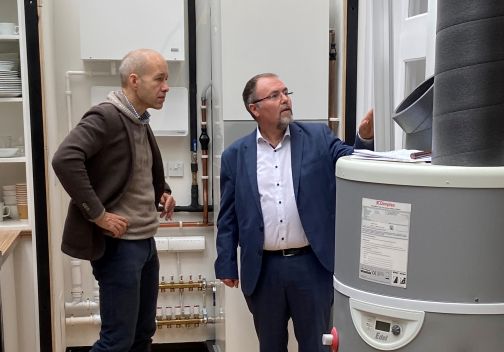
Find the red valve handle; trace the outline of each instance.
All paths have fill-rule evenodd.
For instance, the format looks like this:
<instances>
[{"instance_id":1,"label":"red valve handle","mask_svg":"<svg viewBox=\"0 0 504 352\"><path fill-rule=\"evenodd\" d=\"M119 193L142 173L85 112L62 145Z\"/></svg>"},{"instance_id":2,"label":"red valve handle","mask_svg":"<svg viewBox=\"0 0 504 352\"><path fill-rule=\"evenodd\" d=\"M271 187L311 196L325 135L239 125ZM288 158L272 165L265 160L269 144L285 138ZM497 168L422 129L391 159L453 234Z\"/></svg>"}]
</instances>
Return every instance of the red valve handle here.
<instances>
[{"instance_id":1,"label":"red valve handle","mask_svg":"<svg viewBox=\"0 0 504 352\"><path fill-rule=\"evenodd\" d=\"M334 326L331 331L333 338L331 346L331 351L334 352L338 352L339 346L339 335L337 330Z\"/></svg>"}]
</instances>

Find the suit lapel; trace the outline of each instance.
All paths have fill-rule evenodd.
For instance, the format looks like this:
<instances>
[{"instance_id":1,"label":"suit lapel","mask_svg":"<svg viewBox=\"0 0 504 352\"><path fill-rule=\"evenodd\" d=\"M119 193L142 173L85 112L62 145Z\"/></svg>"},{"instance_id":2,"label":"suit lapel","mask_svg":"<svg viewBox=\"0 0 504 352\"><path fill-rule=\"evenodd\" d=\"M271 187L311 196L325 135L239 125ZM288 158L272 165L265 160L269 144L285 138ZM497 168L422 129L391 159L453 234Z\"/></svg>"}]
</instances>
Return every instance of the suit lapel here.
<instances>
[{"instance_id":1,"label":"suit lapel","mask_svg":"<svg viewBox=\"0 0 504 352\"><path fill-rule=\"evenodd\" d=\"M257 152L256 131L255 131L249 135L242 147L242 153L243 151L242 160L246 166L247 175L249 179L251 187L251 194L257 207L260 214L262 214L259 192L258 193L257 174Z\"/></svg>"},{"instance_id":2,"label":"suit lapel","mask_svg":"<svg viewBox=\"0 0 504 352\"><path fill-rule=\"evenodd\" d=\"M298 199L298 195L300 178L301 167L302 155L304 139L302 131L296 124L290 124L291 142L291 166L292 170L293 186L296 200Z\"/></svg>"}]
</instances>

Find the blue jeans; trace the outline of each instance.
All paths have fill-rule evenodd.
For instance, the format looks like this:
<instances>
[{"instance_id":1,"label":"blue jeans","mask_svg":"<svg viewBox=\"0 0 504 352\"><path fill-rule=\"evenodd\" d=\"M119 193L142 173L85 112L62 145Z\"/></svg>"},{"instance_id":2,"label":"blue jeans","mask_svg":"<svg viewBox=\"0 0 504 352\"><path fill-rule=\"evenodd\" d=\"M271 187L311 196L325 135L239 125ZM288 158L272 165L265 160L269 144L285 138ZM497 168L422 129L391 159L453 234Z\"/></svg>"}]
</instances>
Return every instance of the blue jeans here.
<instances>
[{"instance_id":1,"label":"blue jeans","mask_svg":"<svg viewBox=\"0 0 504 352\"><path fill-rule=\"evenodd\" d=\"M111 352L144 352L151 351L152 337L156 330L155 318L159 285L159 262L155 242L153 238L141 240L124 240L107 237L105 254L100 259L91 262L93 273L99 284L100 300L101 329L99 339L93 346L91 351L98 352L104 351Z\"/></svg>"}]
</instances>

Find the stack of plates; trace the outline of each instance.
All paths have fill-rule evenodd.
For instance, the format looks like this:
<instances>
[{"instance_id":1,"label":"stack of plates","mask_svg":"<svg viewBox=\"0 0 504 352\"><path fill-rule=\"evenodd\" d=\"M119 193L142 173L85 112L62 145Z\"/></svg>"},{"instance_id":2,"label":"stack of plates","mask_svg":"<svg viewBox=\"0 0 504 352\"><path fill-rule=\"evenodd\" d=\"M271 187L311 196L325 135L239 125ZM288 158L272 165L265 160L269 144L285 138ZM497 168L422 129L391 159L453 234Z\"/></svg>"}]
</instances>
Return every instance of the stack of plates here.
<instances>
[{"instance_id":1,"label":"stack of plates","mask_svg":"<svg viewBox=\"0 0 504 352\"><path fill-rule=\"evenodd\" d=\"M0 97L16 97L21 96L21 80L19 72L19 59L15 53L4 53L0 55Z\"/></svg>"},{"instance_id":2,"label":"stack of plates","mask_svg":"<svg viewBox=\"0 0 504 352\"><path fill-rule=\"evenodd\" d=\"M16 197L18 210L20 219L27 219L28 215L27 193L27 187L26 183L20 183L16 184Z\"/></svg>"}]
</instances>

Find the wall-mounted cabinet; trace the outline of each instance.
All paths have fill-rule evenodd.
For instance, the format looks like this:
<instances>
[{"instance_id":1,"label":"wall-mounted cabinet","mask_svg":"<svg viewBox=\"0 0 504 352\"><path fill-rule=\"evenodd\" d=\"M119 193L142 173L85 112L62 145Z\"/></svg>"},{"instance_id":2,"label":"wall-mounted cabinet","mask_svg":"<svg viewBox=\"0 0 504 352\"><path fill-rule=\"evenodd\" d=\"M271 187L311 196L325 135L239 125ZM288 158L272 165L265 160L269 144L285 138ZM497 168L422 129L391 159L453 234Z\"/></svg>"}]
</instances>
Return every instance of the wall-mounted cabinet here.
<instances>
[{"instance_id":1,"label":"wall-mounted cabinet","mask_svg":"<svg viewBox=\"0 0 504 352\"><path fill-rule=\"evenodd\" d=\"M213 62L217 62L220 70L220 75L214 75L218 81L221 76L222 82L214 81L216 91L221 94L222 117L224 121L252 121L250 114L244 109L241 93L247 80L258 73L271 72L278 74L294 95L292 99L295 120L327 120L328 109L329 25L329 0L305 1L277 0L256 0L254 1L218 1L220 9L212 12L214 28L212 30L213 40L218 45L212 52ZM296 8L296 11L285 11L290 8ZM285 14L280 20L277 14Z\"/></svg>"},{"instance_id":2,"label":"wall-mounted cabinet","mask_svg":"<svg viewBox=\"0 0 504 352\"><path fill-rule=\"evenodd\" d=\"M124 1L120 0L80 0L80 24L81 58L88 60L121 60L126 53L137 48L151 48L161 53L167 60L180 61L185 60L185 49L184 0L150 0L147 6L145 1L139 0Z\"/></svg>"}]
</instances>

